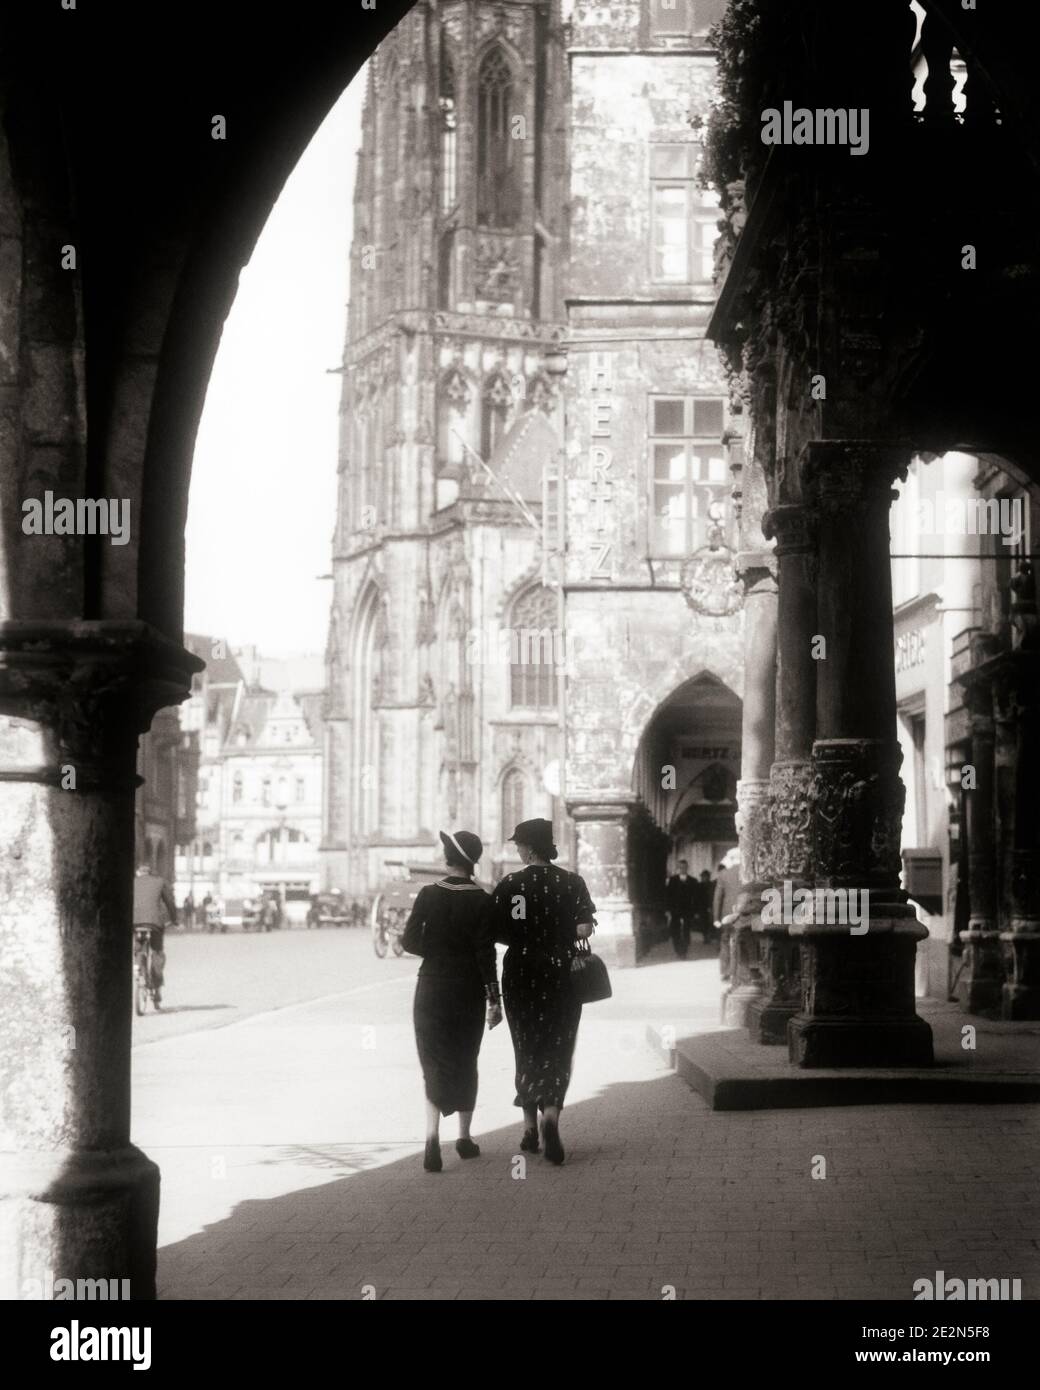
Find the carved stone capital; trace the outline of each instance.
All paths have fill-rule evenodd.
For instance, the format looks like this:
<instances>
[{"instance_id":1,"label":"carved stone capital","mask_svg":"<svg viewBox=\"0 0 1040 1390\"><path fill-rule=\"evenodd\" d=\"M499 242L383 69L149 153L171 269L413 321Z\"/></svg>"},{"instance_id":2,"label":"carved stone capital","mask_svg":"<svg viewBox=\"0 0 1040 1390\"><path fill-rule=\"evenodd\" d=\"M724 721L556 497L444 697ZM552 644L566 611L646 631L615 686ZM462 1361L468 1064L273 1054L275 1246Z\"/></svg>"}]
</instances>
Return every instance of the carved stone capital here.
<instances>
[{"instance_id":1,"label":"carved stone capital","mask_svg":"<svg viewBox=\"0 0 1040 1390\"><path fill-rule=\"evenodd\" d=\"M204 662L140 621L11 621L0 624L0 715L6 716L0 779L60 784L64 764L75 767L77 788L116 788L122 781L133 787L133 752L138 734L146 732L157 710L188 698L192 675L204 668Z\"/></svg>"},{"instance_id":2,"label":"carved stone capital","mask_svg":"<svg viewBox=\"0 0 1040 1390\"><path fill-rule=\"evenodd\" d=\"M875 886L897 892L900 869L900 837L905 790L898 774L901 755L896 744L875 740L838 739L816 741L813 746L813 841L817 881L845 882L866 887Z\"/></svg>"},{"instance_id":3,"label":"carved stone capital","mask_svg":"<svg viewBox=\"0 0 1040 1390\"><path fill-rule=\"evenodd\" d=\"M911 447L880 444L869 441L837 440L833 441L813 441L804 447L801 464L801 476L808 501L824 517L847 517L871 505L891 505L893 482L906 478L912 455Z\"/></svg>"},{"instance_id":4,"label":"carved stone capital","mask_svg":"<svg viewBox=\"0 0 1040 1390\"><path fill-rule=\"evenodd\" d=\"M798 504L784 504L768 511L763 518L762 529L765 536L776 540L775 554L781 558L788 554L809 554L814 551L816 542L816 516L811 508Z\"/></svg>"}]
</instances>

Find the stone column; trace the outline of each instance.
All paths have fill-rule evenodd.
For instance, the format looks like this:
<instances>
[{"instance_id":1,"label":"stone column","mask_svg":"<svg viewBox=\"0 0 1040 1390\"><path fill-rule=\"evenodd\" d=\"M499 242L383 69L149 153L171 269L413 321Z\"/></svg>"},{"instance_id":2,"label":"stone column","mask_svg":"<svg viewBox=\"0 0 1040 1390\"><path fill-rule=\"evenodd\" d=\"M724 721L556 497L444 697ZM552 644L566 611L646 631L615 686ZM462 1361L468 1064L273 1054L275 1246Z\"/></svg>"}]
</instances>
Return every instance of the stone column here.
<instances>
[{"instance_id":1,"label":"stone column","mask_svg":"<svg viewBox=\"0 0 1040 1390\"><path fill-rule=\"evenodd\" d=\"M812 655L812 640L817 630L815 574L815 520L810 508L788 503L771 510L762 521L766 536L775 536L778 573L778 643L775 758L770 775L770 820L768 877L771 887L783 894L785 882L794 890L812 884L811 758L816 716L816 665ZM748 1025L751 1038L763 1044L786 1044L788 1021L796 1015L801 1005L800 945L785 923L763 925L760 918L755 930L760 933L762 968L762 995L749 1012Z\"/></svg>"},{"instance_id":2,"label":"stone column","mask_svg":"<svg viewBox=\"0 0 1040 1390\"><path fill-rule=\"evenodd\" d=\"M1040 1018L1040 811L1037 790L1040 773L1040 655L1037 651L1020 649L1005 658L1016 730L1012 840L1009 865L1007 929L1000 934L1007 974L1002 990L1002 1017L1007 1020L1035 1020Z\"/></svg>"},{"instance_id":3,"label":"stone column","mask_svg":"<svg viewBox=\"0 0 1040 1390\"><path fill-rule=\"evenodd\" d=\"M767 851L769 774L774 752L777 629L777 589L774 560L770 552L739 554L738 566L745 588L745 677L742 716L741 777L737 791L740 822L741 886L737 917L730 930L729 959L732 985L723 998L722 1019L731 1026L745 1026L749 1011L761 996L759 938L754 930L761 918L762 890L767 884Z\"/></svg>"},{"instance_id":4,"label":"stone column","mask_svg":"<svg viewBox=\"0 0 1040 1390\"><path fill-rule=\"evenodd\" d=\"M64 1278L128 1278L132 1299L154 1298L158 1168L130 1143L133 825L137 738L158 708L188 697L191 675L202 663L140 622L11 621L0 624L0 1070L0 1298L24 1297L24 1281Z\"/></svg>"},{"instance_id":5,"label":"stone column","mask_svg":"<svg viewBox=\"0 0 1040 1390\"><path fill-rule=\"evenodd\" d=\"M633 913L627 885L627 829L632 800L620 797L597 801L568 801L568 811L576 824L576 872L584 878L596 907L597 930L593 940L593 947L609 965L620 967L634 966L636 958Z\"/></svg>"},{"instance_id":6,"label":"stone column","mask_svg":"<svg viewBox=\"0 0 1040 1390\"><path fill-rule=\"evenodd\" d=\"M801 1066L925 1066L933 1061L931 1030L915 1013L914 971L917 942L927 935L899 887L901 819L905 791L899 779L888 523L892 483L909 462L909 450L856 441L820 441L807 445L803 474L818 516L817 632L827 643L817 662L817 726L812 755L814 880L829 910L836 906L835 891L857 892L863 926L833 920L831 909L792 929L801 939L802 1003L788 1030L790 1057Z\"/></svg>"},{"instance_id":7,"label":"stone column","mask_svg":"<svg viewBox=\"0 0 1040 1390\"><path fill-rule=\"evenodd\" d=\"M969 879L968 886L970 913L968 929L962 933L966 957L957 992L961 1007L972 1013L983 1013L1000 1007L1003 976L996 896L996 871L994 757L995 737L992 690L989 680L984 678L966 682L964 696L970 723L972 764L974 771L974 786L968 789L965 797Z\"/></svg>"}]
</instances>

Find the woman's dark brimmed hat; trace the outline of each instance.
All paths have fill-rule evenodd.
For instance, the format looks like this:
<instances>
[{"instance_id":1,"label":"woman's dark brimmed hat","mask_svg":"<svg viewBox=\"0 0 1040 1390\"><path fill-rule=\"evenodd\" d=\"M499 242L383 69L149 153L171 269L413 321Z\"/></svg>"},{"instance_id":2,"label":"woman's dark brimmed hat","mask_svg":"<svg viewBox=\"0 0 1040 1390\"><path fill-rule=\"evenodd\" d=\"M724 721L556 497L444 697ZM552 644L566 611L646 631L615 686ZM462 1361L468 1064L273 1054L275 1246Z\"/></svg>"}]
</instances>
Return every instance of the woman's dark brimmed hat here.
<instances>
[{"instance_id":1,"label":"woman's dark brimmed hat","mask_svg":"<svg viewBox=\"0 0 1040 1390\"><path fill-rule=\"evenodd\" d=\"M483 852L483 843L475 833L464 831L459 831L452 833L440 831L439 836L446 851L456 853L471 864L475 865L481 857Z\"/></svg>"},{"instance_id":2,"label":"woman's dark brimmed hat","mask_svg":"<svg viewBox=\"0 0 1040 1390\"><path fill-rule=\"evenodd\" d=\"M554 841L553 825L549 820L542 818L534 818L519 823L510 839L515 843L524 845L531 849L542 858L555 859L558 853Z\"/></svg>"}]
</instances>

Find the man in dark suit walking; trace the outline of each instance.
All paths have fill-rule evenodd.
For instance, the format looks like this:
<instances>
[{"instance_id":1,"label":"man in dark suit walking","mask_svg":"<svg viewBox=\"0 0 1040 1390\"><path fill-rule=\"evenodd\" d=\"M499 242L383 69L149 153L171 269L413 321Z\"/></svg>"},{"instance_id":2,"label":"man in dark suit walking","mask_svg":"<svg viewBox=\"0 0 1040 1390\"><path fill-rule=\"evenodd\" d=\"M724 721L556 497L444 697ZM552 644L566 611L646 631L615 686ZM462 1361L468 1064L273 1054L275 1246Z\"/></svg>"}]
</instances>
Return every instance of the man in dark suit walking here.
<instances>
[{"instance_id":1,"label":"man in dark suit walking","mask_svg":"<svg viewBox=\"0 0 1040 1390\"><path fill-rule=\"evenodd\" d=\"M678 865L679 873L669 878L666 887L667 914L671 937L676 956L683 960L688 954L691 930L696 924L699 894L699 887L696 880L688 875L688 861L682 858Z\"/></svg>"}]
</instances>

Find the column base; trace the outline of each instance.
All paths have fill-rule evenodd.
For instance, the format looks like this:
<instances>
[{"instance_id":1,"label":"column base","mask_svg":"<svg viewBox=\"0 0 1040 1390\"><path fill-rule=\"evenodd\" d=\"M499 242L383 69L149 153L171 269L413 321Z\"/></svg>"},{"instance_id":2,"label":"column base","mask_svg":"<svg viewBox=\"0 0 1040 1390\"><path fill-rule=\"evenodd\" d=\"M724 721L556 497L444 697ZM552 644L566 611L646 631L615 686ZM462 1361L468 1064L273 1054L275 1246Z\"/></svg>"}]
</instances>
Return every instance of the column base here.
<instances>
[{"instance_id":1,"label":"column base","mask_svg":"<svg viewBox=\"0 0 1040 1390\"><path fill-rule=\"evenodd\" d=\"M751 1041L764 1045L785 1045L788 1040L788 1022L798 1014L800 1006L794 1004L786 1005L761 999L751 1004L747 1012L747 1020L746 1024Z\"/></svg>"},{"instance_id":2,"label":"column base","mask_svg":"<svg viewBox=\"0 0 1040 1390\"><path fill-rule=\"evenodd\" d=\"M934 1062L931 1028L915 1013L914 974L917 941L928 936L910 909L891 904L870 915L864 934L852 935L847 927L816 925L791 931L800 940L802 1007L788 1025L789 1059L800 1067L928 1067Z\"/></svg>"},{"instance_id":3,"label":"column base","mask_svg":"<svg viewBox=\"0 0 1040 1390\"><path fill-rule=\"evenodd\" d=\"M740 985L729 990L722 996L721 1015L723 1024L732 1027L747 1027L750 1010L761 1001L761 989L754 985Z\"/></svg>"},{"instance_id":4,"label":"column base","mask_svg":"<svg viewBox=\"0 0 1040 1390\"><path fill-rule=\"evenodd\" d=\"M748 1011L747 1025L750 1039L762 1045L782 1045L787 1043L787 1024L801 1009L800 944L785 929L781 931L761 926L755 929L760 939L763 981L762 997Z\"/></svg>"},{"instance_id":5,"label":"column base","mask_svg":"<svg viewBox=\"0 0 1040 1390\"><path fill-rule=\"evenodd\" d=\"M972 928L961 933L967 957L962 975L957 987L958 1002L964 1011L975 1014L993 1013L1000 1010L1004 975L1000 952L999 932L989 928Z\"/></svg>"},{"instance_id":6,"label":"column base","mask_svg":"<svg viewBox=\"0 0 1040 1390\"><path fill-rule=\"evenodd\" d=\"M799 1014L790 1020L788 1026L789 1059L800 1067L833 1068L866 1066L875 1067L929 1067L934 1061L932 1030L921 1018L888 1021L819 1019Z\"/></svg>"},{"instance_id":7,"label":"column base","mask_svg":"<svg viewBox=\"0 0 1040 1390\"><path fill-rule=\"evenodd\" d=\"M1001 1017L1008 1021L1034 1021L1040 1018L1040 933L1035 922L1028 921L1025 928L1001 933L1000 938L1008 965L1009 978L1003 984L1001 994Z\"/></svg>"},{"instance_id":8,"label":"column base","mask_svg":"<svg viewBox=\"0 0 1040 1390\"><path fill-rule=\"evenodd\" d=\"M130 1146L117 1152L9 1153L0 1155L0 1298L8 1300L37 1297L54 1298L54 1286L59 1279L128 1281L115 1287L134 1301L156 1298L156 1252L160 1176L158 1167L137 1148Z\"/></svg>"},{"instance_id":9,"label":"column base","mask_svg":"<svg viewBox=\"0 0 1040 1390\"><path fill-rule=\"evenodd\" d=\"M601 936L598 931L591 939L590 943L594 952L599 955L610 969L622 969L635 968L637 961L636 940L634 936Z\"/></svg>"}]
</instances>

